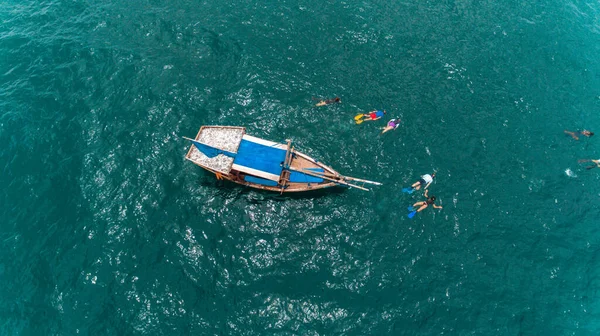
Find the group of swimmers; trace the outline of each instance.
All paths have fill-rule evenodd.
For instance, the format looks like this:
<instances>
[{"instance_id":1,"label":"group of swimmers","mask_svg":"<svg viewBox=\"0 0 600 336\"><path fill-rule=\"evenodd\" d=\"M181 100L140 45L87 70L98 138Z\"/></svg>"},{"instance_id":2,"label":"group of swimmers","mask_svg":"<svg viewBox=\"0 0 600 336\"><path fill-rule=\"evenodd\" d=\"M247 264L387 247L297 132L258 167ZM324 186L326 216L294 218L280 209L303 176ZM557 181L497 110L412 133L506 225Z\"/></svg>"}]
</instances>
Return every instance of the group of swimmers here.
<instances>
[{"instance_id":1,"label":"group of swimmers","mask_svg":"<svg viewBox=\"0 0 600 336\"><path fill-rule=\"evenodd\" d=\"M436 196L428 196L428 189L427 189L432 182L435 177L435 173L422 175L419 180L412 184L410 188L403 188L403 192L411 194L415 191L417 191L421 189L422 186L425 191L423 196L427 199L424 201L417 202L407 209L410 211L408 217L411 218L417 213L422 211L430 205L437 209L442 209L442 207L435 204Z\"/></svg>"},{"instance_id":2,"label":"group of swimmers","mask_svg":"<svg viewBox=\"0 0 600 336\"><path fill-rule=\"evenodd\" d=\"M355 121L358 125L364 121L373 121L378 120L385 116L386 112L385 110L376 110L366 113L362 113L355 116ZM391 130L394 130L399 127L401 121L399 117L395 117L388 122L385 127L380 128L382 129L381 134L385 133ZM338 97L336 97L331 99L321 100L314 106L318 107L336 103L341 103L341 99Z\"/></svg>"},{"instance_id":3,"label":"group of swimmers","mask_svg":"<svg viewBox=\"0 0 600 336\"><path fill-rule=\"evenodd\" d=\"M590 131L583 129L585 130L572 132L564 129L564 133L572 137L573 139L578 140L580 136L590 137L594 135L594 133ZM589 170L593 168L600 167L600 159L595 160L591 159L582 159L578 160L579 163L590 162L594 163L596 165L589 166L585 168Z\"/></svg>"},{"instance_id":4,"label":"group of swimmers","mask_svg":"<svg viewBox=\"0 0 600 336\"><path fill-rule=\"evenodd\" d=\"M408 207L409 212L408 217L411 218L417 213L422 211L431 205L433 208L440 209L443 207L435 204L436 198L435 196L428 196L428 186L432 183L435 173L422 175L419 180L412 184L410 188L402 188L402 192L410 194L421 189L425 189L424 196L426 200L417 202ZM373 121L378 120L384 117L387 111L375 110L370 112L356 115L355 120L358 125L364 121ZM578 140L583 136L588 137L592 137L594 133L585 129L581 131L578 130L574 132L566 130L564 130L564 134L571 136L573 139ZM382 134L390 130L394 130L400 125L400 118L393 118L387 123L386 127L382 128ZM317 107L337 103L341 103L341 99L338 97L333 98L333 99L321 100L316 104ZM595 164L585 168L590 169L600 167L600 159L595 160L591 159L581 159L578 163L591 162Z\"/></svg>"},{"instance_id":5,"label":"group of swimmers","mask_svg":"<svg viewBox=\"0 0 600 336\"><path fill-rule=\"evenodd\" d=\"M375 110L365 114L358 114L355 118L356 123L359 124L365 121L372 121L380 119L386 114L386 110L380 111L382 110ZM399 126L401 121L400 118L397 117L390 120L385 127L381 128L382 130L381 134L388 132L386 131L395 130Z\"/></svg>"},{"instance_id":6,"label":"group of swimmers","mask_svg":"<svg viewBox=\"0 0 600 336\"><path fill-rule=\"evenodd\" d=\"M443 207L435 204L436 198L435 196L428 196L428 186L432 183L435 176L435 173L422 175L419 180L412 184L410 188L404 188L401 190L405 193L410 194L423 188L425 200L414 203L413 205L408 207L409 212L408 217L411 218L417 213L422 211L431 205L433 208L440 209ZM375 110L370 112L358 114L354 119L358 125L364 121L373 121L378 120L384 117L387 111ZM390 120L385 127L382 128L381 134L391 130L395 130L400 124L401 120L397 117ZM341 103L341 99L338 97L332 98L334 99L320 100L316 105L317 107L337 103Z\"/></svg>"}]
</instances>

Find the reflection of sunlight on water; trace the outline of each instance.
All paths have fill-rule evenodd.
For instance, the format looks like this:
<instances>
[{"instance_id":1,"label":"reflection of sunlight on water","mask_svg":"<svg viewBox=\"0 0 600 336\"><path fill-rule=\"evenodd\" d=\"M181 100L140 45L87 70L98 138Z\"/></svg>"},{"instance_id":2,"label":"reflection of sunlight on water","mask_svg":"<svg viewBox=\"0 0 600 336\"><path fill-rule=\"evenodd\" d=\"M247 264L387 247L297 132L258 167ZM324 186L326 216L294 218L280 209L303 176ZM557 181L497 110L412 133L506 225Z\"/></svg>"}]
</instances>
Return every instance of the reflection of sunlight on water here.
<instances>
[{"instance_id":1,"label":"reflection of sunlight on water","mask_svg":"<svg viewBox=\"0 0 600 336\"><path fill-rule=\"evenodd\" d=\"M552 279L556 278L560 269L560 267L555 267L551 270L550 274L551 272L550 278Z\"/></svg>"},{"instance_id":2,"label":"reflection of sunlight on water","mask_svg":"<svg viewBox=\"0 0 600 336\"><path fill-rule=\"evenodd\" d=\"M348 312L344 309L339 307L335 304L330 302L313 302L309 299L304 300L298 299L288 299L275 296L269 296L264 301L264 308L262 308L255 313L262 317L270 317L275 320L270 327L280 328L284 327L287 323L291 322L295 324L320 322L322 323L331 322L348 317Z\"/></svg>"},{"instance_id":3,"label":"reflection of sunlight on water","mask_svg":"<svg viewBox=\"0 0 600 336\"><path fill-rule=\"evenodd\" d=\"M455 213L453 216L454 222L454 236L458 236L460 233L460 227L458 217Z\"/></svg>"}]
</instances>

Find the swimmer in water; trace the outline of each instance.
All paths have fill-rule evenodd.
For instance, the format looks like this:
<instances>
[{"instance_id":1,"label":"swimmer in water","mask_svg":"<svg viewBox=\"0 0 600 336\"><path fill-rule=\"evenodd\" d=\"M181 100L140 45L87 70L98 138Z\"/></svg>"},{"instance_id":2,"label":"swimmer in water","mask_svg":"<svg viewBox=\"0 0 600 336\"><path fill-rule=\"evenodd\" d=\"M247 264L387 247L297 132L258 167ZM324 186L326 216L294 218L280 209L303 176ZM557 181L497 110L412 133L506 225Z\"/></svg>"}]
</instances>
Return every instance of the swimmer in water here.
<instances>
[{"instance_id":1,"label":"swimmer in water","mask_svg":"<svg viewBox=\"0 0 600 336\"><path fill-rule=\"evenodd\" d=\"M386 111L375 110L365 114L362 114L361 117L363 121L372 121L377 120L383 117L386 113Z\"/></svg>"},{"instance_id":2,"label":"swimmer in water","mask_svg":"<svg viewBox=\"0 0 600 336\"><path fill-rule=\"evenodd\" d=\"M426 190L424 194L425 198L427 198L427 200L425 201L417 202L412 206L416 208L418 206L420 207L415 211L420 212L426 208L430 205L437 209L442 209L443 207L435 204L436 197L434 196L428 197L428 190Z\"/></svg>"},{"instance_id":3,"label":"swimmer in water","mask_svg":"<svg viewBox=\"0 0 600 336\"><path fill-rule=\"evenodd\" d=\"M398 118L393 118L395 119L391 119L387 124L386 127L382 128L384 130L380 133L382 134L390 130L395 130L400 124L401 120Z\"/></svg>"},{"instance_id":4,"label":"swimmer in water","mask_svg":"<svg viewBox=\"0 0 600 336\"><path fill-rule=\"evenodd\" d=\"M315 106L320 107L318 106L323 106L335 103L341 103L341 99L338 97L333 98L335 99L322 100L318 102Z\"/></svg>"},{"instance_id":5,"label":"swimmer in water","mask_svg":"<svg viewBox=\"0 0 600 336\"><path fill-rule=\"evenodd\" d=\"M420 179L411 186L414 190L419 190L423 185L426 190L428 187L432 182L435 177L435 173L431 174L432 175L427 174L423 175Z\"/></svg>"},{"instance_id":6,"label":"swimmer in water","mask_svg":"<svg viewBox=\"0 0 600 336\"><path fill-rule=\"evenodd\" d=\"M564 133L571 136L573 139L578 140L579 140L579 136L583 136L590 137L594 135L594 133L584 129L583 131L579 131L573 132L566 130L564 130Z\"/></svg>"},{"instance_id":7,"label":"swimmer in water","mask_svg":"<svg viewBox=\"0 0 600 336\"><path fill-rule=\"evenodd\" d=\"M588 170L593 168L600 167L600 159L596 160L582 159L577 161L580 163L589 162L591 162L595 164L596 165L589 166L585 168L588 169Z\"/></svg>"}]
</instances>

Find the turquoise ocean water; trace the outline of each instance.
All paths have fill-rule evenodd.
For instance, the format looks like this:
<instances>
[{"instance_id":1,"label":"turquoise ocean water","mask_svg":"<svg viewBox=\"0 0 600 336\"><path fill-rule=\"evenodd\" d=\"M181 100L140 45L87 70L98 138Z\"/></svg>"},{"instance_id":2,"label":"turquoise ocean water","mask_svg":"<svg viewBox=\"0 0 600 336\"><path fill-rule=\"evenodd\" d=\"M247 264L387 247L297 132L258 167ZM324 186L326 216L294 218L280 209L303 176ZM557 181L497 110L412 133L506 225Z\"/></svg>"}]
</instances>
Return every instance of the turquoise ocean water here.
<instances>
[{"instance_id":1,"label":"turquoise ocean water","mask_svg":"<svg viewBox=\"0 0 600 336\"><path fill-rule=\"evenodd\" d=\"M596 1L415 1L411 2L257 1L5 1L0 3L0 331L4 335L598 335L600 331L600 280L599 169L588 170L576 160L600 157L600 136L574 141L562 131L587 128L600 133L600 4ZM343 190L288 197L221 183L183 157L189 145L180 136L194 136L201 125L241 125L252 135L277 141L291 138L299 149L344 173L385 183L373 191ZM429 191L440 200L443 210L428 209L409 221L406 208L422 196L401 194L400 190L433 169L439 173ZM378 137L383 121L354 125L354 114L382 108L403 120L400 129ZM314 109L314 98L341 96L343 104Z\"/></svg>"}]
</instances>

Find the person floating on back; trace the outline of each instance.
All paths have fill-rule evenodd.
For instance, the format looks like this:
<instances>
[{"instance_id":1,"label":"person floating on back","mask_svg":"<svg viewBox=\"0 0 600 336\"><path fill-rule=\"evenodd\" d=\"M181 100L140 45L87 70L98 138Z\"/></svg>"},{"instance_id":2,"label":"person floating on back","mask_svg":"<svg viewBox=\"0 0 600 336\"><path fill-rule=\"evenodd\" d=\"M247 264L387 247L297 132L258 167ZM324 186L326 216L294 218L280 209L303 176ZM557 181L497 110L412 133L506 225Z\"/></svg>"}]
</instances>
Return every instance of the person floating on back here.
<instances>
[{"instance_id":1,"label":"person floating on back","mask_svg":"<svg viewBox=\"0 0 600 336\"><path fill-rule=\"evenodd\" d=\"M400 124L401 120L398 118L393 118L395 119L391 119L387 124L386 127L382 128L384 130L380 133L382 134L390 130L395 130Z\"/></svg>"},{"instance_id":2,"label":"person floating on back","mask_svg":"<svg viewBox=\"0 0 600 336\"><path fill-rule=\"evenodd\" d=\"M592 165L585 168L588 169L588 170L593 168L600 167L600 159L596 160L582 159L577 161L580 163L588 162L592 162L596 164L594 165Z\"/></svg>"},{"instance_id":3,"label":"person floating on back","mask_svg":"<svg viewBox=\"0 0 600 336\"><path fill-rule=\"evenodd\" d=\"M572 132L567 130L564 130L564 133L571 136L573 139L578 140L579 140L579 136L583 136L590 137L594 135L594 133L584 129L584 130L581 131L577 130L576 132Z\"/></svg>"},{"instance_id":4,"label":"person floating on back","mask_svg":"<svg viewBox=\"0 0 600 336\"><path fill-rule=\"evenodd\" d=\"M414 203L412 207L413 209L412 211L420 212L426 208L430 205L437 209L442 209L443 207L435 204L436 197L434 196L428 197L428 190L426 190L424 194L425 198L428 198L424 201ZM416 208L419 207L418 209Z\"/></svg>"},{"instance_id":5,"label":"person floating on back","mask_svg":"<svg viewBox=\"0 0 600 336\"><path fill-rule=\"evenodd\" d=\"M355 120L358 125L364 121L372 121L377 120L383 117L386 113L386 111L376 110L375 110L365 114L359 114L355 116Z\"/></svg>"},{"instance_id":6,"label":"person floating on back","mask_svg":"<svg viewBox=\"0 0 600 336\"><path fill-rule=\"evenodd\" d=\"M323 106L335 103L341 103L341 99L338 97L333 98L335 99L322 100L318 102L315 106L320 107L318 106Z\"/></svg>"}]
</instances>

